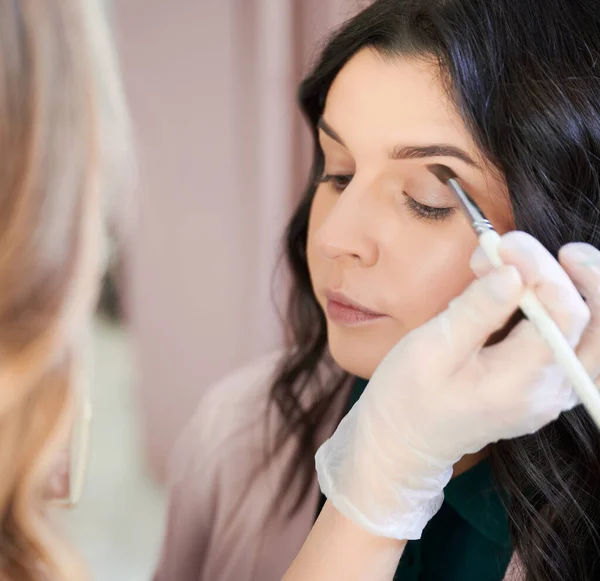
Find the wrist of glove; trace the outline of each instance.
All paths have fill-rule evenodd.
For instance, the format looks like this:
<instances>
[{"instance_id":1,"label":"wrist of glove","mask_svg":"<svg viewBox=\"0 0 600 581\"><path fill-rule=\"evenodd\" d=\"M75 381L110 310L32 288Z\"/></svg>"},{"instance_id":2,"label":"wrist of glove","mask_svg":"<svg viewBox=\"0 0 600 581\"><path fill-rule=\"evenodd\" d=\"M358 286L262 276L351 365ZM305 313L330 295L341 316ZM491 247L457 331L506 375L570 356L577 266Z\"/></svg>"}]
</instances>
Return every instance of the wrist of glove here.
<instances>
[{"instance_id":1,"label":"wrist of glove","mask_svg":"<svg viewBox=\"0 0 600 581\"><path fill-rule=\"evenodd\" d=\"M319 448L315 458L318 481L322 492L339 511L364 529L375 535L402 540L420 539L423 530L429 521L439 510L443 502L443 490L452 475L454 460L440 460L421 453L407 442L395 440L393 455L387 454L380 444L382 425L372 425L372 417L364 413L364 407L357 404L343 419L333 436Z\"/></svg>"}]
</instances>

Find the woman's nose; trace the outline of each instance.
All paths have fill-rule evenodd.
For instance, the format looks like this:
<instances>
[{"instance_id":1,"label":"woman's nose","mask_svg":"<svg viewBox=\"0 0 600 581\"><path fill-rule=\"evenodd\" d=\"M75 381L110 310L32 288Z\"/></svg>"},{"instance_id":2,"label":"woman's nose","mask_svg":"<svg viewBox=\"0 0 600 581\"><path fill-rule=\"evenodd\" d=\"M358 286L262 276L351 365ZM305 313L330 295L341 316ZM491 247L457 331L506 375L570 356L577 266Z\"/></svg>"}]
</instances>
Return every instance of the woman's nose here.
<instances>
[{"instance_id":1,"label":"woman's nose","mask_svg":"<svg viewBox=\"0 0 600 581\"><path fill-rule=\"evenodd\" d=\"M377 219L373 210L357 193L347 190L336 202L315 234L315 246L320 255L329 260L342 261L366 267L374 265L378 259L378 247L376 235Z\"/></svg>"}]
</instances>

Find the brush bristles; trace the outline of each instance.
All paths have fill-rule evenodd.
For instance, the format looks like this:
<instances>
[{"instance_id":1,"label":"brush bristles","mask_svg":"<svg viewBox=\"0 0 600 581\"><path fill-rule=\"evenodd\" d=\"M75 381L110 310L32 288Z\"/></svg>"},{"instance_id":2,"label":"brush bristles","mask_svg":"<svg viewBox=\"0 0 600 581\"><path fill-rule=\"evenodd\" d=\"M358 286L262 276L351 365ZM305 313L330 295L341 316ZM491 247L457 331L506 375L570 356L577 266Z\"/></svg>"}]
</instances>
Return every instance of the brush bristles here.
<instances>
[{"instance_id":1,"label":"brush bristles","mask_svg":"<svg viewBox=\"0 0 600 581\"><path fill-rule=\"evenodd\" d=\"M432 165L427 165L427 169L441 181L442 183L447 184L450 179L454 179L458 176L448 167L444 165L440 164L430 164Z\"/></svg>"}]
</instances>

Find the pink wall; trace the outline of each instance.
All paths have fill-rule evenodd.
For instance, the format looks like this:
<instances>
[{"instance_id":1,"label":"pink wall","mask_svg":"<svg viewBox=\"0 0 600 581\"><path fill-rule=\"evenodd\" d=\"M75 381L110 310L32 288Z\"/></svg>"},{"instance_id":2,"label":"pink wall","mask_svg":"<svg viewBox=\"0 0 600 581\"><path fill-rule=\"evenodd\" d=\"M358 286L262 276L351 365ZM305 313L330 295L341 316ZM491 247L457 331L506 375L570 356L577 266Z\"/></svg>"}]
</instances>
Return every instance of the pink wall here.
<instances>
[{"instance_id":1,"label":"pink wall","mask_svg":"<svg viewBox=\"0 0 600 581\"><path fill-rule=\"evenodd\" d=\"M129 304L137 348L138 392L148 457L155 474L162 480L168 453L183 424L188 420L204 390L219 377L280 343L280 333L269 290L282 229L295 199L304 184L309 156L306 134L294 106L296 86L315 52L314 45L329 27L363 3L350 0L128 0L115 3L125 76L137 135L140 159L139 225L133 241L129 266Z\"/></svg>"}]
</instances>

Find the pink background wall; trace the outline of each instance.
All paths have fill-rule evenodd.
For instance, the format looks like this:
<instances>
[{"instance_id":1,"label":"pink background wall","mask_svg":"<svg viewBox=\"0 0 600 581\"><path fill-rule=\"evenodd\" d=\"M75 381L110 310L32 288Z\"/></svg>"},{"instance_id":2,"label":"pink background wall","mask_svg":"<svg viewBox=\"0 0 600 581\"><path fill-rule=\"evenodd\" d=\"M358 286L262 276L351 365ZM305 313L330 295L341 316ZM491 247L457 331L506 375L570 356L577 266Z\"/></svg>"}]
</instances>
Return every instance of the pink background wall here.
<instances>
[{"instance_id":1,"label":"pink background wall","mask_svg":"<svg viewBox=\"0 0 600 581\"><path fill-rule=\"evenodd\" d=\"M349 0L119 0L114 6L126 83L137 134L140 161L139 220L128 262L128 300L135 338L139 372L138 385L146 449L152 470L162 480L168 454L180 429L193 412L203 392L221 376L279 344L281 337L270 290L282 229L305 180L310 154L305 130L295 109L295 90L325 32L365 2Z\"/></svg>"}]
</instances>

